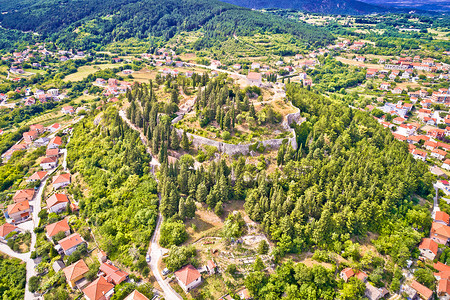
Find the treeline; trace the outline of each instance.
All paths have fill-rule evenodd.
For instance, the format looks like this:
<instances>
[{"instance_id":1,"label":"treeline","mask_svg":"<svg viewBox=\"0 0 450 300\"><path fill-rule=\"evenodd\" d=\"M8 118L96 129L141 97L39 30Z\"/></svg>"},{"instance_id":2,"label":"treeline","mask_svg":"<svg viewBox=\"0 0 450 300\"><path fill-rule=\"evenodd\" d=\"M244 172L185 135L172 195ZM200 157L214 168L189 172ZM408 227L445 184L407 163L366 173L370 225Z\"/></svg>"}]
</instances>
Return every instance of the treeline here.
<instances>
[{"instance_id":1,"label":"treeline","mask_svg":"<svg viewBox=\"0 0 450 300\"><path fill-rule=\"evenodd\" d=\"M68 48L81 48L86 49L130 38L147 39L152 36L168 40L178 32L196 30L202 28L208 33L201 41L217 41L230 38L232 34L245 35L252 35L258 32L288 33L311 44L325 45L334 39L325 31L306 24L253 11L218 1L168 0L163 1L149 0L140 0L88 1L66 2L62 3L51 1L38 2L27 0L17 0L0 4L0 10L9 12L0 16L3 27L26 31L33 30L43 34L43 38L51 37L53 41ZM90 26L82 26L88 22Z\"/></svg>"},{"instance_id":2,"label":"treeline","mask_svg":"<svg viewBox=\"0 0 450 300\"><path fill-rule=\"evenodd\" d=\"M68 165L72 173L79 172L89 188L89 196L80 199L79 203L81 216L88 220L89 224L95 228L94 233L102 249L106 251L112 259L116 259L135 270L140 270L145 276L149 271L145 259L148 243L155 227L158 207L158 199L156 195L156 183L149 174L149 163L151 159L139 138L138 133L128 127L122 120L115 109L109 108L96 118L97 122L93 122L94 117L86 118L75 127L73 136L68 146Z\"/></svg>"}]
</instances>

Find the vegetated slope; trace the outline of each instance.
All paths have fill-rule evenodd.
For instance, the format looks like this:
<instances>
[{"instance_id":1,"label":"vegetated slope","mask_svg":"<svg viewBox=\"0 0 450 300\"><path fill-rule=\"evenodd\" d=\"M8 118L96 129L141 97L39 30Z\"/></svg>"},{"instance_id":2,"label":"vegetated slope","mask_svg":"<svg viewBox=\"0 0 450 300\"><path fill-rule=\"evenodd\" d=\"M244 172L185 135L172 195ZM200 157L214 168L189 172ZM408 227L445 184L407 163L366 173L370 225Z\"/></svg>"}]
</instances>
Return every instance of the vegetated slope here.
<instances>
[{"instance_id":1,"label":"vegetated slope","mask_svg":"<svg viewBox=\"0 0 450 300\"><path fill-rule=\"evenodd\" d=\"M9 2L0 2L0 10L8 12L0 16L1 25L6 28L27 31L34 31L68 46L87 47L97 44L104 45L115 41L119 41L129 38L147 39L151 37L160 37L166 40L170 38L180 31L196 30L202 28L212 36L250 35L258 31L280 33L289 33L310 43L327 43L332 39L331 35L325 31L294 21L276 17L214 0L165 0L161 1L153 0L113 0L109 1L93 0L66 1L46 0L35 1L29 0L16 0Z\"/></svg>"},{"instance_id":2,"label":"vegetated slope","mask_svg":"<svg viewBox=\"0 0 450 300\"><path fill-rule=\"evenodd\" d=\"M226 2L245 7L256 9L271 8L294 9L316 13L333 14L344 14L355 15L376 13L387 12L387 9L382 7L369 4L360 1L352 0L281 0L277 1L267 0L222 0Z\"/></svg>"},{"instance_id":3,"label":"vegetated slope","mask_svg":"<svg viewBox=\"0 0 450 300\"><path fill-rule=\"evenodd\" d=\"M138 133L129 128L122 120L115 109L110 108L104 112L102 116L97 116L97 120L102 120L96 126L92 116L84 119L75 127L73 136L68 146L68 156L69 168L73 174L79 173L89 188L89 195L85 198L81 191L84 187L78 185L74 187L75 198L79 200L81 216L86 219L93 228L96 239L102 249L106 251L111 258L135 269L145 275L149 272L145 259L145 255L149 241L156 225L158 198L156 194L156 182L149 174L149 162L151 158L146 152L145 147L140 140Z\"/></svg>"}]
</instances>

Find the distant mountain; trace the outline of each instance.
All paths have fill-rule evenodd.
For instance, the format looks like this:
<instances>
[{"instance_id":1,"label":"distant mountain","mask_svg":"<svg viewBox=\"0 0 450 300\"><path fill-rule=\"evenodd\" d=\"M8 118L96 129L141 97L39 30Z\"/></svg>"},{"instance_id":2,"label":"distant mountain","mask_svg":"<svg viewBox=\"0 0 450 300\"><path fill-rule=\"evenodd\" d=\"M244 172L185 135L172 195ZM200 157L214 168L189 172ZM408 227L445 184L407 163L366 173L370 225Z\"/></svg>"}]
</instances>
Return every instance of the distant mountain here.
<instances>
[{"instance_id":1,"label":"distant mountain","mask_svg":"<svg viewBox=\"0 0 450 300\"><path fill-rule=\"evenodd\" d=\"M0 0L0 24L3 28L24 31L32 31L40 34L44 38L49 38L59 44L79 49L98 48L104 45L133 38L144 40L166 41L181 31L193 31L202 28L205 34L198 42L198 47L207 47L230 38L234 35L242 36L255 34L257 32L269 32L290 34L309 44L325 45L334 39L331 34L321 29L309 25L259 12L215 0L6 0Z\"/></svg>"},{"instance_id":2,"label":"distant mountain","mask_svg":"<svg viewBox=\"0 0 450 300\"><path fill-rule=\"evenodd\" d=\"M442 12L446 13L450 12L450 0L360 0L363 2L373 5L381 6L389 8L397 8L411 10L422 10L429 11Z\"/></svg>"},{"instance_id":3,"label":"distant mountain","mask_svg":"<svg viewBox=\"0 0 450 300\"><path fill-rule=\"evenodd\" d=\"M355 0L276 0L278 1L270 0L222 0L222 1L244 7L255 9L272 8L293 9L317 13L330 14L336 14L359 15L375 13L382 13L389 12L388 8L362 2Z\"/></svg>"}]
</instances>

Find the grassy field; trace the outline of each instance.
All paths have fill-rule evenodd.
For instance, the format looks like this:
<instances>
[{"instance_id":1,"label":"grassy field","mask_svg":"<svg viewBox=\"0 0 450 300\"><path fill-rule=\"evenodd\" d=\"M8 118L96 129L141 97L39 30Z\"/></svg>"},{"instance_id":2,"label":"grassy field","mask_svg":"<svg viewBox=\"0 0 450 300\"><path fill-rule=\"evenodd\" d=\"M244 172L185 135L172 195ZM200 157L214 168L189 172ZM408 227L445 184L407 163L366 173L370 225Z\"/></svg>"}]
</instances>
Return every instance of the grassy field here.
<instances>
[{"instance_id":1,"label":"grassy field","mask_svg":"<svg viewBox=\"0 0 450 300\"><path fill-rule=\"evenodd\" d=\"M63 81L67 82L72 81L80 81L84 79L91 74L93 74L98 71L106 69L111 68L119 67L123 65L122 63L117 63L119 64L103 64L97 65L83 66L79 67L77 72L69 75L64 78Z\"/></svg>"}]
</instances>

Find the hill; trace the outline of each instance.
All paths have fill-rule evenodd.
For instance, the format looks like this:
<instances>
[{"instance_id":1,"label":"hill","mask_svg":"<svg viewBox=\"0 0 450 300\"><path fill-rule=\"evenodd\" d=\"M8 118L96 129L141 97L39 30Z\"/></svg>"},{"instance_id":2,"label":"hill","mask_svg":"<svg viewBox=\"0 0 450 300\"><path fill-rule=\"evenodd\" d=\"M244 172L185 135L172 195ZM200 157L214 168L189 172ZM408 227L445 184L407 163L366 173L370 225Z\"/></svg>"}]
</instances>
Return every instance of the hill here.
<instances>
[{"instance_id":1,"label":"hill","mask_svg":"<svg viewBox=\"0 0 450 300\"><path fill-rule=\"evenodd\" d=\"M450 2L441 0L361 0L369 4L381 6L386 7L390 7L406 9L413 10L424 10L438 12L450 12Z\"/></svg>"},{"instance_id":2,"label":"hill","mask_svg":"<svg viewBox=\"0 0 450 300\"><path fill-rule=\"evenodd\" d=\"M249 8L256 9L270 8L293 9L316 13L331 14L339 14L356 15L388 12L388 9L383 7L354 0L305 0L281 0L277 1L265 0L223 0L225 2Z\"/></svg>"},{"instance_id":3,"label":"hill","mask_svg":"<svg viewBox=\"0 0 450 300\"><path fill-rule=\"evenodd\" d=\"M230 38L234 35L251 35L258 32L288 33L311 44L325 44L334 38L325 31L297 22L276 17L215 0L161 0L112 0L108 1L98 0L65 1L49 0L15 0L7 2L0 2L0 9L3 13L0 17L0 22L4 28L25 31L33 31L41 34L43 38L50 38L62 45L84 49L133 38L144 40L156 39L168 40L180 31L190 31L202 29L205 38L223 39Z\"/></svg>"}]
</instances>

